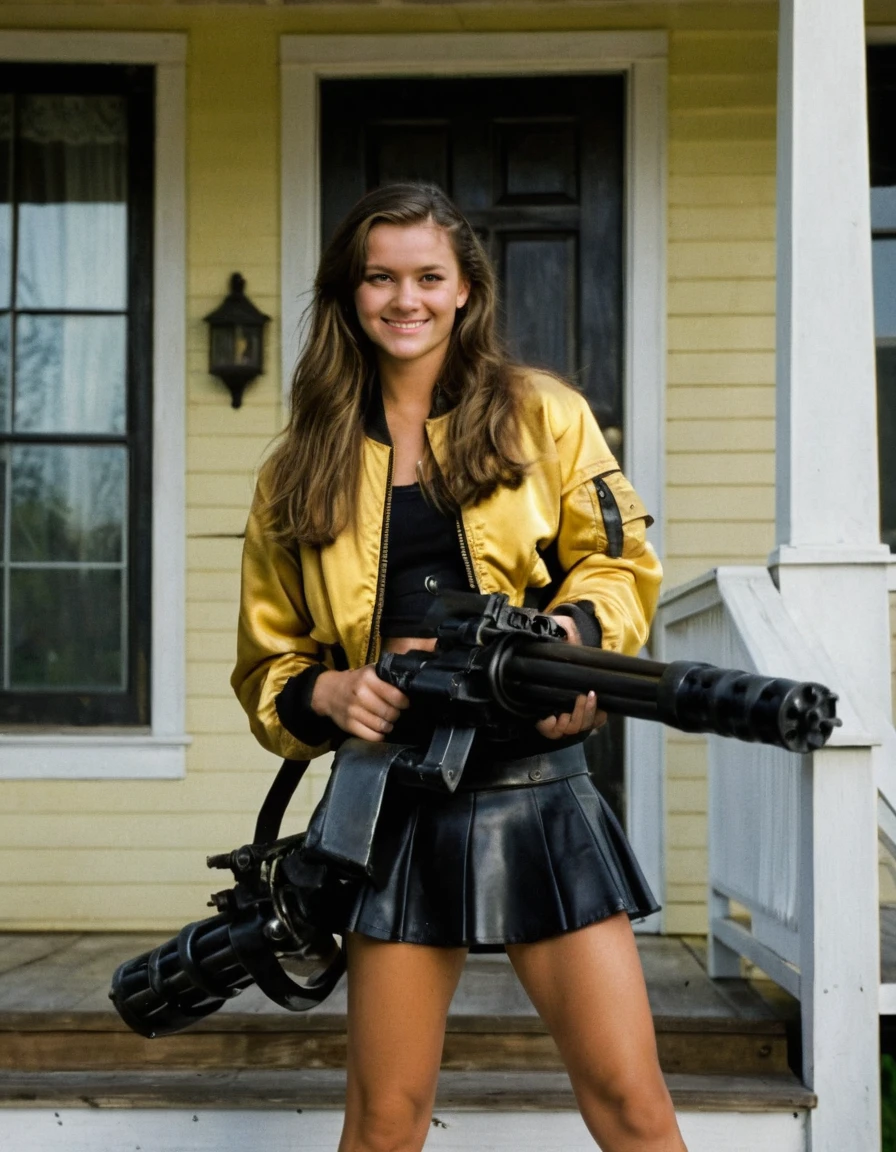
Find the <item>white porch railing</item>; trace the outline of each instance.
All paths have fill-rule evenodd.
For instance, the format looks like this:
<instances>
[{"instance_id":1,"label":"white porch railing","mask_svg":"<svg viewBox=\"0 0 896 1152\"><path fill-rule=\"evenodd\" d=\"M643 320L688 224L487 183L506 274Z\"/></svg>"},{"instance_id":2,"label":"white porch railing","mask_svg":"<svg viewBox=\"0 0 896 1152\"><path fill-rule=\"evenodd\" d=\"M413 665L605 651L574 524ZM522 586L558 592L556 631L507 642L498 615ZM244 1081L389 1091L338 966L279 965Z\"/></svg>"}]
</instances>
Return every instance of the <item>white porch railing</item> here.
<instances>
[{"instance_id":1,"label":"white porch railing","mask_svg":"<svg viewBox=\"0 0 896 1152\"><path fill-rule=\"evenodd\" d=\"M877 871L877 803L882 741L889 743L892 727L868 732L839 675L818 639L800 630L765 568L720 568L664 596L655 635L661 660L690 659L759 673L825 683L839 693L838 713L844 722L824 749L812 755L797 756L769 747L709 736L709 974L719 977L740 975L740 957L748 958L801 1001L804 1079L819 1092L819 1109L828 1114L812 1120L819 1148L865 1147L843 1102L867 1086L877 1039L879 991L879 925Z\"/></svg>"}]
</instances>

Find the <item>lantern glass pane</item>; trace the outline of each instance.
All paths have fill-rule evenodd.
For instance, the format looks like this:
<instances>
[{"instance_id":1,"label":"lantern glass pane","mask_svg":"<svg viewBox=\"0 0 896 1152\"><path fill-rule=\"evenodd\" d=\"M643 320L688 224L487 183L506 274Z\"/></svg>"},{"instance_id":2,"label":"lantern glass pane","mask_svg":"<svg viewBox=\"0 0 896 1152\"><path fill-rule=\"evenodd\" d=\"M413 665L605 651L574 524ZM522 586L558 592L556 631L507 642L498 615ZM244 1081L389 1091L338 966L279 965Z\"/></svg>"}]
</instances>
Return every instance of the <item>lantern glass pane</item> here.
<instances>
[{"instance_id":1,"label":"lantern glass pane","mask_svg":"<svg viewBox=\"0 0 896 1152\"><path fill-rule=\"evenodd\" d=\"M260 367L260 349L259 330L255 327L239 325L235 329L235 354L234 363L246 367Z\"/></svg>"},{"instance_id":2,"label":"lantern glass pane","mask_svg":"<svg viewBox=\"0 0 896 1152\"><path fill-rule=\"evenodd\" d=\"M234 328L228 325L216 325L211 328L210 357L212 369L232 366L234 362Z\"/></svg>"}]
</instances>

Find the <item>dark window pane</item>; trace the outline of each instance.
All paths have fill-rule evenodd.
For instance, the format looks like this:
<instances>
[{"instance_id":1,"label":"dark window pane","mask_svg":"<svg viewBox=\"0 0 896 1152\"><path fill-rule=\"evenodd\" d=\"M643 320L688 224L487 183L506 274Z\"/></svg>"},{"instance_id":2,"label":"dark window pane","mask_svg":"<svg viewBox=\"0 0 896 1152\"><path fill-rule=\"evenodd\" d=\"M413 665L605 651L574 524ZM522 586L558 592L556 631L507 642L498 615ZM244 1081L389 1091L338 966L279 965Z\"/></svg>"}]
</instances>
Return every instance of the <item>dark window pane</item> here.
<instances>
[{"instance_id":1,"label":"dark window pane","mask_svg":"<svg viewBox=\"0 0 896 1152\"><path fill-rule=\"evenodd\" d=\"M16 378L14 431L117 433L125 430L126 346L126 318L122 316L25 316L18 318L16 345Z\"/></svg>"},{"instance_id":2,"label":"dark window pane","mask_svg":"<svg viewBox=\"0 0 896 1152\"><path fill-rule=\"evenodd\" d=\"M10 336L11 318L9 314L0 312L0 433L9 431L11 418L10 409Z\"/></svg>"},{"instance_id":3,"label":"dark window pane","mask_svg":"<svg viewBox=\"0 0 896 1152\"><path fill-rule=\"evenodd\" d=\"M19 690L34 689L66 691L93 689L120 689L124 686L126 662L122 639L123 572L114 570L76 569L34 569L14 567L10 573L10 688Z\"/></svg>"},{"instance_id":4,"label":"dark window pane","mask_svg":"<svg viewBox=\"0 0 896 1152\"><path fill-rule=\"evenodd\" d=\"M19 205L17 296L19 308L125 308L127 296L127 104L122 96L33 95L22 97L20 163L17 178Z\"/></svg>"},{"instance_id":5,"label":"dark window pane","mask_svg":"<svg viewBox=\"0 0 896 1152\"><path fill-rule=\"evenodd\" d=\"M882 540L896 553L896 346L879 346L877 350L877 385L881 522Z\"/></svg>"},{"instance_id":6,"label":"dark window pane","mask_svg":"<svg viewBox=\"0 0 896 1152\"><path fill-rule=\"evenodd\" d=\"M12 97L8 94L0 94L0 309L9 308L11 292L12 213L12 197L11 182L12 168L13 104Z\"/></svg>"},{"instance_id":7,"label":"dark window pane","mask_svg":"<svg viewBox=\"0 0 896 1152\"><path fill-rule=\"evenodd\" d=\"M12 448L11 519L11 562L104 562L120 564L123 559L127 502L127 453L124 447L72 447L29 445Z\"/></svg>"}]
</instances>

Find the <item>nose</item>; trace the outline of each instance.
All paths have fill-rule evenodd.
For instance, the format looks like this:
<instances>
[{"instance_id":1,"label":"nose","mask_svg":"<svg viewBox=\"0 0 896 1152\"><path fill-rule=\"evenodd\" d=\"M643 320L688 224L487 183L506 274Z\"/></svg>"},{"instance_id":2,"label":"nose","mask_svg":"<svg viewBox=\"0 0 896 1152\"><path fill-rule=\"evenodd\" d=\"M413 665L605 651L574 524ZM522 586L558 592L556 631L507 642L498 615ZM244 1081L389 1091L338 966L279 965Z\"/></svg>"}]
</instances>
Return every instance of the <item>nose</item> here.
<instances>
[{"instance_id":1,"label":"nose","mask_svg":"<svg viewBox=\"0 0 896 1152\"><path fill-rule=\"evenodd\" d=\"M403 311L413 311L417 306L419 302L419 295L418 286L415 278L411 277L406 277L398 281L397 285L396 304Z\"/></svg>"}]
</instances>

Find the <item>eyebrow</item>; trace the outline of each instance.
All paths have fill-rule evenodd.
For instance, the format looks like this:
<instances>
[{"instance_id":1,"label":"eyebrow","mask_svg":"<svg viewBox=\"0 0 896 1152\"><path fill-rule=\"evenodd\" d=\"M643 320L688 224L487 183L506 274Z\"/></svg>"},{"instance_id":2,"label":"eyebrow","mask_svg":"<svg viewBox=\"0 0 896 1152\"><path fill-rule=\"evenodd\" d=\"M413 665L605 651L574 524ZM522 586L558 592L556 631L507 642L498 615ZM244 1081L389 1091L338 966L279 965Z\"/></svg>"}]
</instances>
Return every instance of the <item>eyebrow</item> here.
<instances>
[{"instance_id":1,"label":"eyebrow","mask_svg":"<svg viewBox=\"0 0 896 1152\"><path fill-rule=\"evenodd\" d=\"M430 264L414 269L418 273L424 273L436 271L447 271L446 266L439 264ZM377 271L390 272L395 271L387 266L373 263L365 264L365 272Z\"/></svg>"}]
</instances>

